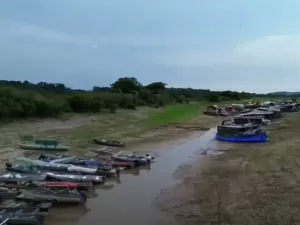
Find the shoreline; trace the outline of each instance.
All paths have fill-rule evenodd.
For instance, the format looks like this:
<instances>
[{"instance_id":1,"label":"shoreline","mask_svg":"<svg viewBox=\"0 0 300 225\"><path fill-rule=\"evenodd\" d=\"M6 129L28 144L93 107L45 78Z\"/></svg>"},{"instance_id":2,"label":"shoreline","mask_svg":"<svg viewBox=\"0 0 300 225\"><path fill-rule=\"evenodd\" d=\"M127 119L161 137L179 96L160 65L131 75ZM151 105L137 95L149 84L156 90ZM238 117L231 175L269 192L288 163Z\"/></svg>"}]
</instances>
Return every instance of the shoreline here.
<instances>
[{"instance_id":1,"label":"shoreline","mask_svg":"<svg viewBox=\"0 0 300 225\"><path fill-rule=\"evenodd\" d=\"M196 163L192 163L186 166L187 170L180 178L180 182L176 185L169 189L164 191L158 198L156 204L160 209L175 220L180 224L201 224L205 225L218 224L230 224L234 225L243 224L268 224L271 220L273 224L291 224L285 219L288 214L289 218L293 218L294 224L298 224L300 217L292 207L296 202L299 187L297 177L300 173L299 163L297 159L300 155L298 148L299 139L298 134L300 130L297 126L297 122L300 121L300 114L291 115L287 114L286 117L273 123L268 131L270 138L270 142L263 144L250 145L242 144L233 144L231 148L223 154L217 155L207 155L199 158Z\"/></svg>"}]
</instances>

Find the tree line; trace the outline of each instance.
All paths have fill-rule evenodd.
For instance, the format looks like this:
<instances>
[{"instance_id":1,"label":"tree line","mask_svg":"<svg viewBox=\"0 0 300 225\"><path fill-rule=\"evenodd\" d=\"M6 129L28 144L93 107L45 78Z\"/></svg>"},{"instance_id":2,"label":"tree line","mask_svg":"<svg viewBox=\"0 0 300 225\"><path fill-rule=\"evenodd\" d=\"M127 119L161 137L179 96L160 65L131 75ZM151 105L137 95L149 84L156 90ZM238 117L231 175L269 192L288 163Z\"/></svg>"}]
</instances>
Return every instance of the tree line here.
<instances>
[{"instance_id":1,"label":"tree line","mask_svg":"<svg viewBox=\"0 0 300 225\"><path fill-rule=\"evenodd\" d=\"M123 77L112 83L110 87L102 87L96 86L91 90L87 90L71 89L63 84L42 82L36 84L25 81L8 81L4 80L0 81L0 120L11 120L15 118L42 117L54 117L67 112L83 113L107 111L114 113L120 108L131 109L133 110L139 106L161 107L174 102L182 104L192 101L199 101L206 100L212 102L217 102L225 100L237 100L250 98L254 95L250 93L229 91L217 92L203 89L181 88L167 88L165 83L161 82L156 82L146 85L142 85L135 77Z\"/></svg>"}]
</instances>

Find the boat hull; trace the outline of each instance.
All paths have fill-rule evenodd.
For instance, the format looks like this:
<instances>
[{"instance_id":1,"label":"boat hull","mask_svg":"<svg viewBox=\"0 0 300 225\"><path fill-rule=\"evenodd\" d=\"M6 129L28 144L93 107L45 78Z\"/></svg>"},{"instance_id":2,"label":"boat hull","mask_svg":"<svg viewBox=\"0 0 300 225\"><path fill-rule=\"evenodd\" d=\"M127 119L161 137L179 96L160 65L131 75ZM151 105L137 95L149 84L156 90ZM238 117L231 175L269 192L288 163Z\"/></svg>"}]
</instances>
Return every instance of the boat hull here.
<instances>
[{"instance_id":1,"label":"boat hull","mask_svg":"<svg viewBox=\"0 0 300 225\"><path fill-rule=\"evenodd\" d=\"M265 142L269 141L269 137L264 133L250 135L236 136L222 136L217 133L215 138L220 141L232 142L249 143L254 143Z\"/></svg>"},{"instance_id":2,"label":"boat hull","mask_svg":"<svg viewBox=\"0 0 300 225\"><path fill-rule=\"evenodd\" d=\"M93 139L93 140L96 144L108 146L117 147L125 147L125 144L121 142L112 141L106 140Z\"/></svg>"},{"instance_id":3,"label":"boat hull","mask_svg":"<svg viewBox=\"0 0 300 225\"><path fill-rule=\"evenodd\" d=\"M30 150L37 150L54 151L67 151L70 149L66 146L59 146L55 147L49 146L45 146L29 144L19 144L19 147L23 149Z\"/></svg>"}]
</instances>

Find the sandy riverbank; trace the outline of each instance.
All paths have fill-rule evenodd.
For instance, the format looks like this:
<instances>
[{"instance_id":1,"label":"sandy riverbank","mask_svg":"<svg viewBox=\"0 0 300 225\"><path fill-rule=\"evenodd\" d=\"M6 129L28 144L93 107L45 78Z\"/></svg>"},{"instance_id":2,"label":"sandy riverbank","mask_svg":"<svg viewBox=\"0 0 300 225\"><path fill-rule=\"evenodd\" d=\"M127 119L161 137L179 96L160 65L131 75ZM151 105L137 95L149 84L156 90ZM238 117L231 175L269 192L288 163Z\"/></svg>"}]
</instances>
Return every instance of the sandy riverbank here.
<instances>
[{"instance_id":1,"label":"sandy riverbank","mask_svg":"<svg viewBox=\"0 0 300 225\"><path fill-rule=\"evenodd\" d=\"M167 190L158 198L157 203L162 210L172 216L180 224L200 224L204 225L219 224L229 224L233 225L248 224L254 225L267 224L277 225L299 224L300 220L298 205L300 165L298 160L300 155L299 148L300 139L299 134L300 129L298 125L300 120L300 114L288 115L280 121L275 121L268 131L271 139L269 143L252 145L238 144L233 145L225 154L212 156L206 155L201 157L201 160L195 164L186 166L186 172L182 177L183 181L179 184L172 188Z\"/></svg>"}]
</instances>

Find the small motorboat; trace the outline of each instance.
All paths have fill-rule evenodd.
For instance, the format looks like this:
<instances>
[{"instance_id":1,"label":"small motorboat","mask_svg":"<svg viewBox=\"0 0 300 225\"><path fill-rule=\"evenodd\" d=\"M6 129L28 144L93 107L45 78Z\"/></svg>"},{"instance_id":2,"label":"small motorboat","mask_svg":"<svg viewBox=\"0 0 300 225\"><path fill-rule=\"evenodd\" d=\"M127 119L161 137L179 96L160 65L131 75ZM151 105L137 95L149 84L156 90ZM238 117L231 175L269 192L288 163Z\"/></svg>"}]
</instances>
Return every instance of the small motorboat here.
<instances>
[{"instance_id":1,"label":"small motorboat","mask_svg":"<svg viewBox=\"0 0 300 225\"><path fill-rule=\"evenodd\" d=\"M38 167L34 166L26 166L18 164L14 165L11 165L13 164L7 162L6 165L6 171L10 172L19 173L23 173L38 174L42 174L42 172Z\"/></svg>"},{"instance_id":2,"label":"small motorboat","mask_svg":"<svg viewBox=\"0 0 300 225\"><path fill-rule=\"evenodd\" d=\"M36 208L14 208L10 207L6 208L5 207L1 207L0 210L0 215L5 213L17 215L30 216L34 216L38 218L41 221L45 220L45 219L48 214L49 213L42 210L44 209Z\"/></svg>"},{"instance_id":3,"label":"small motorboat","mask_svg":"<svg viewBox=\"0 0 300 225\"><path fill-rule=\"evenodd\" d=\"M43 219L40 220L38 217L39 216L31 215L14 214L10 213L0 213L0 220L3 221L2 224L11 225L39 225L43 223Z\"/></svg>"},{"instance_id":4,"label":"small motorboat","mask_svg":"<svg viewBox=\"0 0 300 225\"><path fill-rule=\"evenodd\" d=\"M105 182L105 178L103 176L93 175L89 175L71 174L59 174L50 172L46 172L48 173L45 173L47 177L47 180L57 181L82 182L90 182L94 184L100 184Z\"/></svg>"},{"instance_id":5,"label":"small motorboat","mask_svg":"<svg viewBox=\"0 0 300 225\"><path fill-rule=\"evenodd\" d=\"M44 161L44 162L55 163L59 163L66 164L71 163L75 158L76 160L76 156L59 155L53 156L45 155L41 154L43 155L40 155L38 159Z\"/></svg>"},{"instance_id":6,"label":"small motorboat","mask_svg":"<svg viewBox=\"0 0 300 225\"><path fill-rule=\"evenodd\" d=\"M56 151L68 151L70 147L62 145L61 144L59 141L55 140L41 140L37 139L29 142L21 143L19 145L20 148L30 150L39 150Z\"/></svg>"},{"instance_id":7,"label":"small motorboat","mask_svg":"<svg viewBox=\"0 0 300 225\"><path fill-rule=\"evenodd\" d=\"M74 203L72 204L85 203L86 201L88 196L82 191L79 192L75 189L71 190L67 188L56 191L52 191L48 189L39 189L23 190L21 195L17 196L16 198L18 199L30 201L46 201L56 203Z\"/></svg>"},{"instance_id":8,"label":"small motorboat","mask_svg":"<svg viewBox=\"0 0 300 225\"><path fill-rule=\"evenodd\" d=\"M10 172L6 172L8 173L1 174L0 177L0 182L4 182L8 183L11 182L32 181L45 181L47 177L47 175L43 174L22 174Z\"/></svg>"},{"instance_id":9,"label":"small motorboat","mask_svg":"<svg viewBox=\"0 0 300 225\"><path fill-rule=\"evenodd\" d=\"M73 189L82 190L86 190L90 189L93 185L92 183L86 183L88 182L82 183L64 182L45 182L37 184L41 187L50 189L55 188L57 189L62 188L67 188L71 190Z\"/></svg>"},{"instance_id":10,"label":"small motorboat","mask_svg":"<svg viewBox=\"0 0 300 225\"><path fill-rule=\"evenodd\" d=\"M2 208L16 208L20 209L33 208L38 208L41 210L39 211L47 212L51 209L52 205L52 203L50 202L33 202L19 201L15 201L11 203L6 205L3 205Z\"/></svg>"},{"instance_id":11,"label":"small motorboat","mask_svg":"<svg viewBox=\"0 0 300 225\"><path fill-rule=\"evenodd\" d=\"M68 171L72 173L78 173L88 175L97 175L110 177L111 176L116 176L117 174L117 173L116 169L105 165L97 168L93 168L81 167L73 166L68 168Z\"/></svg>"},{"instance_id":12,"label":"small motorboat","mask_svg":"<svg viewBox=\"0 0 300 225\"><path fill-rule=\"evenodd\" d=\"M0 225L6 225L9 223L7 223L9 219L10 218L1 217L0 221Z\"/></svg>"},{"instance_id":13,"label":"small motorboat","mask_svg":"<svg viewBox=\"0 0 300 225\"><path fill-rule=\"evenodd\" d=\"M151 163L151 159L149 158L136 156L134 155L129 156L131 155L121 154L115 154L111 156L114 161L129 162L131 162L135 164L135 166L146 165L150 164Z\"/></svg>"},{"instance_id":14,"label":"small motorboat","mask_svg":"<svg viewBox=\"0 0 300 225\"><path fill-rule=\"evenodd\" d=\"M118 147L125 147L125 143L118 141L113 140L97 139L94 138L93 140L96 144L109 146Z\"/></svg>"},{"instance_id":15,"label":"small motorboat","mask_svg":"<svg viewBox=\"0 0 300 225\"><path fill-rule=\"evenodd\" d=\"M20 194L20 191L18 190L11 190L7 188L0 188L0 200L9 199L11 199Z\"/></svg>"}]
</instances>

